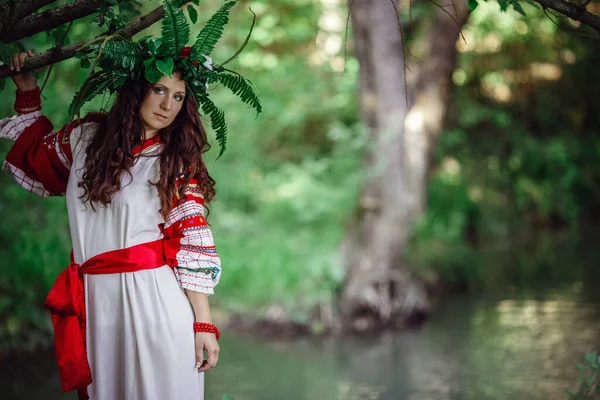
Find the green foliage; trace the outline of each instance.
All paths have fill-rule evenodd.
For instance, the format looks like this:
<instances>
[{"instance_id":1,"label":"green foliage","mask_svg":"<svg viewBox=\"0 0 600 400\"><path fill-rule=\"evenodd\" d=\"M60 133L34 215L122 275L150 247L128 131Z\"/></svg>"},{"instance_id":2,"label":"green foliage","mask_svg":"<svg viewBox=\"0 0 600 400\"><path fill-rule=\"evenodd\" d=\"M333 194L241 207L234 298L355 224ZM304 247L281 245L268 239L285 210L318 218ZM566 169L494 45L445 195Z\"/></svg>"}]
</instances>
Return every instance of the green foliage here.
<instances>
[{"instance_id":1,"label":"green foliage","mask_svg":"<svg viewBox=\"0 0 600 400\"><path fill-rule=\"evenodd\" d=\"M225 3L211 18L197 36L196 41L192 46L191 57L195 59L201 59L201 55L210 56L212 53L216 44L223 34L225 25L229 22L229 12L232 7L237 4L237 0Z\"/></svg>"},{"instance_id":2,"label":"green foliage","mask_svg":"<svg viewBox=\"0 0 600 400\"><path fill-rule=\"evenodd\" d=\"M598 351L593 351L585 354L585 364L578 364L577 367L581 375L579 378L579 390L575 393L565 389L570 399L577 400L587 400L600 394L600 359L598 356Z\"/></svg>"},{"instance_id":3,"label":"green foliage","mask_svg":"<svg viewBox=\"0 0 600 400\"><path fill-rule=\"evenodd\" d=\"M161 26L162 30L162 40L161 53L164 57L171 58L179 55L182 49L188 42L190 32L186 17L181 9L171 0L165 0L163 4L165 13Z\"/></svg>"},{"instance_id":4,"label":"green foliage","mask_svg":"<svg viewBox=\"0 0 600 400\"><path fill-rule=\"evenodd\" d=\"M580 39L566 33L549 21L543 13L531 7L527 8L528 26L516 12L498 13L499 6L491 2L480 2L463 31L468 41L458 43L462 47L454 78L455 85L446 130L439 136L429 183L427 211L418 221L408 251L409 257L417 272L427 279L456 284L475 289L488 284L486 277L490 270L489 263L481 254L489 243L513 243L542 230L556 230L567 227L579 229L598 212L600 165L600 138L597 134L600 120L585 104L595 104L595 93L600 89L595 82L585 81L598 61L598 55ZM563 41L569 44L558 59L552 46ZM558 76L534 76L542 67L552 68ZM513 273L518 275L526 266L523 262ZM502 92L511 96L501 97Z\"/></svg>"},{"instance_id":5,"label":"green foliage","mask_svg":"<svg viewBox=\"0 0 600 400\"><path fill-rule=\"evenodd\" d=\"M110 89L114 90L125 77L123 75L116 73L111 70L102 70L91 75L87 82L76 94L68 110L69 119L73 119L84 104L103 92Z\"/></svg>"},{"instance_id":6,"label":"green foliage","mask_svg":"<svg viewBox=\"0 0 600 400\"><path fill-rule=\"evenodd\" d=\"M216 73L209 75L208 83L219 82L242 100L242 102L248 104L254 108L258 114L262 112L262 106L253 86L249 80L233 71L225 70L224 72Z\"/></svg>"},{"instance_id":7,"label":"green foliage","mask_svg":"<svg viewBox=\"0 0 600 400\"><path fill-rule=\"evenodd\" d=\"M140 15L139 9L142 5L141 1L133 0L124 0L120 1L114 0L106 0L104 4L100 6L97 14L93 20L100 28L105 26L111 29L121 29L134 17Z\"/></svg>"},{"instance_id":8,"label":"green foliage","mask_svg":"<svg viewBox=\"0 0 600 400\"><path fill-rule=\"evenodd\" d=\"M216 134L216 138L219 144L220 148L218 156L219 157L223 154L226 149L227 135L227 128L225 120L224 112L217 107L206 95L205 97L201 99L201 107L203 112L210 117L212 127Z\"/></svg>"},{"instance_id":9,"label":"green foliage","mask_svg":"<svg viewBox=\"0 0 600 400\"><path fill-rule=\"evenodd\" d=\"M134 71L141 61L143 56L141 48L130 41L124 40L115 40L106 42L101 50L104 57L100 64L108 68L119 69L121 68L130 71Z\"/></svg>"},{"instance_id":10,"label":"green foliage","mask_svg":"<svg viewBox=\"0 0 600 400\"><path fill-rule=\"evenodd\" d=\"M197 22L198 18L198 14L196 10L193 6L189 5L187 8L189 17L192 24L195 24Z\"/></svg>"}]
</instances>

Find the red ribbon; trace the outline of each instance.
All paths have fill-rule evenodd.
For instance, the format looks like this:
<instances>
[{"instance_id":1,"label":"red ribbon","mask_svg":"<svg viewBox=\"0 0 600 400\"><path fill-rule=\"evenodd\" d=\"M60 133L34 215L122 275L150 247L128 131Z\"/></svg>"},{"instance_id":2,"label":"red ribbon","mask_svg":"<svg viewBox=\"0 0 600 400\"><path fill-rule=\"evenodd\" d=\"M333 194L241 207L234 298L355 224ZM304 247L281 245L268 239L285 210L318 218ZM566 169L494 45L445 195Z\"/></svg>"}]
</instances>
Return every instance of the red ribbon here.
<instances>
[{"instance_id":1,"label":"red ribbon","mask_svg":"<svg viewBox=\"0 0 600 400\"><path fill-rule=\"evenodd\" d=\"M93 257L80 265L73 262L59 275L48 295L44 304L45 308L50 310L53 326L57 361L62 387L65 392L78 389L80 400L89 399L87 392L87 386L92 383L92 378L86 350L86 327L85 298L83 280L83 274L106 274L132 272L147 269L154 269L166 265L164 246L168 241L158 240L123 249L106 252Z\"/></svg>"}]
</instances>

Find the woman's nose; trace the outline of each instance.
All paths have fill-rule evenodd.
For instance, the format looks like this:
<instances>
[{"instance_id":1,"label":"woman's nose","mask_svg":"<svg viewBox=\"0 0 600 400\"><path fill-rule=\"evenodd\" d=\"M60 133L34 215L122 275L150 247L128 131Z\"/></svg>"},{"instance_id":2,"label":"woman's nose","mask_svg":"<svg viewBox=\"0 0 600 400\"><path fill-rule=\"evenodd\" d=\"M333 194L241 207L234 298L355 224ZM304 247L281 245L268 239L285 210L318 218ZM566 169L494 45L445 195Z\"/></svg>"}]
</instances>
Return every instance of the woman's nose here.
<instances>
[{"instance_id":1,"label":"woman's nose","mask_svg":"<svg viewBox=\"0 0 600 400\"><path fill-rule=\"evenodd\" d=\"M171 101L169 98L165 98L161 103L161 108L166 111L170 111L171 107Z\"/></svg>"}]
</instances>

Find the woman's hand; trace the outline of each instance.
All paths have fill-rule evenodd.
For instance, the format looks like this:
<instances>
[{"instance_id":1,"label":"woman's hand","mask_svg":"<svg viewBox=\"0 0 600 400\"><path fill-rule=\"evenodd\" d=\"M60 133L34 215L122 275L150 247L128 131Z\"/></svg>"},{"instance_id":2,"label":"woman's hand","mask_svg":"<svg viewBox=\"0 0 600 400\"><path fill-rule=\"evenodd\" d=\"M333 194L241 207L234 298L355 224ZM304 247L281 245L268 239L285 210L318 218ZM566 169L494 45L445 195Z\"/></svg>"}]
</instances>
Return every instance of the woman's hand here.
<instances>
[{"instance_id":1,"label":"woman's hand","mask_svg":"<svg viewBox=\"0 0 600 400\"><path fill-rule=\"evenodd\" d=\"M12 76L12 79L17 87L18 90L22 91L26 91L34 89L37 87L37 80L31 71L28 71ZM12 56L11 63L9 67L11 71L14 70L19 71L23 68L25 60L33 55L32 51L30 50L26 52L17 53Z\"/></svg>"},{"instance_id":2,"label":"woman's hand","mask_svg":"<svg viewBox=\"0 0 600 400\"><path fill-rule=\"evenodd\" d=\"M217 365L219 353L219 346L215 334L206 332L197 332L195 335L196 363L196 367L199 372L205 372ZM208 358L205 361L203 351L207 351Z\"/></svg>"}]
</instances>

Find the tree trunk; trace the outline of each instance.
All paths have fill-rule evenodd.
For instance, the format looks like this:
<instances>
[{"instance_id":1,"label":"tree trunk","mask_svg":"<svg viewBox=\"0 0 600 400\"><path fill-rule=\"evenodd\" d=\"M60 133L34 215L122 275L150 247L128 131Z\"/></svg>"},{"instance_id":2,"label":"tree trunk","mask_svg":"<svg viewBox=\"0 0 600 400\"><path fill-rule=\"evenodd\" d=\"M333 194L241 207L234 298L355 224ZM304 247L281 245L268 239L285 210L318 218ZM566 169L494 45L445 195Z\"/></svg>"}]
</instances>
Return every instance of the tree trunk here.
<instances>
[{"instance_id":1,"label":"tree trunk","mask_svg":"<svg viewBox=\"0 0 600 400\"><path fill-rule=\"evenodd\" d=\"M387 0L354 0L351 7L354 35L355 54L360 64L360 112L371 138L365 163L366 183L360 198L357 212L341 248L342 258L346 268L346 280L341 293L341 309L344 320L354 322L356 328L366 327L363 316L384 324L401 322L411 317L425 315L429 310L428 298L424 287L412 277L403 261L403 252L414 218L423 212L426 198L426 183L431 151L440 129L448 100L456 54L455 44L459 31L467 16L466 4L456 4L458 25L441 10L436 14L426 43L429 47L422 60L410 109L407 105L404 71L404 53L398 21L392 2Z\"/></svg>"}]
</instances>

